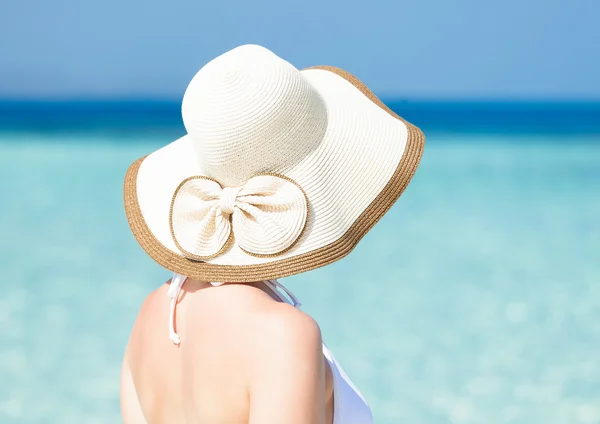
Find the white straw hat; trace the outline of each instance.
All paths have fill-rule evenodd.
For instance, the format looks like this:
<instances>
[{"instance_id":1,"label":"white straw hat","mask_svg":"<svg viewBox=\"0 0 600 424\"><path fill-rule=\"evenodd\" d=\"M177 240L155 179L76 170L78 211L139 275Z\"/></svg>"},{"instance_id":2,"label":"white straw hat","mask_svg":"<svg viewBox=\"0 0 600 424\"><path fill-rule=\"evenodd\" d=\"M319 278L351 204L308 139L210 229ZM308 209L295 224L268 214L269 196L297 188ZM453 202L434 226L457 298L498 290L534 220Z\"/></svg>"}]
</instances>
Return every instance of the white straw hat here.
<instances>
[{"instance_id":1,"label":"white straw hat","mask_svg":"<svg viewBox=\"0 0 600 424\"><path fill-rule=\"evenodd\" d=\"M183 98L182 113L187 135L133 163L127 172L124 188L125 209L133 234L144 249L158 264L172 271L198 280L239 282L275 279L320 267L345 257L400 196L416 170L424 148L424 137L421 131L392 112L363 84L349 73L334 67L317 67L299 70L267 49L254 45L246 45L234 49L210 61L192 79Z\"/></svg>"}]
</instances>

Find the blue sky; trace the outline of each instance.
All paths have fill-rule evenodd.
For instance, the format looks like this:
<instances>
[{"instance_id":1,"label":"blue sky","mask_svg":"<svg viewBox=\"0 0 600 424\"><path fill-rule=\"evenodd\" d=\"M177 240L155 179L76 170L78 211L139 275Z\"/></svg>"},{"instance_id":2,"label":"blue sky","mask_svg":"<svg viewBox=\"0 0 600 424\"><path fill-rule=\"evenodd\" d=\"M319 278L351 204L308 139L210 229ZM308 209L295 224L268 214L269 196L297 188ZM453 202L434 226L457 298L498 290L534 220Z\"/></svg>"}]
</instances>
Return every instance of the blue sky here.
<instances>
[{"instance_id":1,"label":"blue sky","mask_svg":"<svg viewBox=\"0 0 600 424\"><path fill-rule=\"evenodd\" d=\"M136 98L145 97L179 99L192 76L208 60L238 45L252 43L266 46L298 67L326 64L342 67L365 81L377 94L388 97L450 99L600 99L600 2L595 0L419 0L405 1L305 0L301 2L254 0L250 1L130 0L2 0L0 6L0 98Z\"/></svg>"}]
</instances>

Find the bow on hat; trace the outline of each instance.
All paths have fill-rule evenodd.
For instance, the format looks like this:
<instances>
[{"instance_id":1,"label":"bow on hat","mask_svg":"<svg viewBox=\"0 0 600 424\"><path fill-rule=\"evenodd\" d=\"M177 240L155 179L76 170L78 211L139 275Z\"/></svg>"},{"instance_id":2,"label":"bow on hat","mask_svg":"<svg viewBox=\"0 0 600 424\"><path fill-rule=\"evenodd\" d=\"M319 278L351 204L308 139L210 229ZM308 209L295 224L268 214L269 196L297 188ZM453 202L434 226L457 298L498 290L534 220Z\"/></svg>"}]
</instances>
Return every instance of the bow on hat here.
<instances>
[{"instance_id":1,"label":"bow on hat","mask_svg":"<svg viewBox=\"0 0 600 424\"><path fill-rule=\"evenodd\" d=\"M241 187L223 187L214 179L204 176L194 176L183 181L176 190L171 204L170 217L171 233L176 244L186 258L201 260L213 258L221 254L227 247L233 236L239 247L248 254L261 257L275 256L289 249L300 237L306 225L308 217L308 198L301 188L294 180L279 174L261 174L251 178Z\"/></svg>"}]
</instances>

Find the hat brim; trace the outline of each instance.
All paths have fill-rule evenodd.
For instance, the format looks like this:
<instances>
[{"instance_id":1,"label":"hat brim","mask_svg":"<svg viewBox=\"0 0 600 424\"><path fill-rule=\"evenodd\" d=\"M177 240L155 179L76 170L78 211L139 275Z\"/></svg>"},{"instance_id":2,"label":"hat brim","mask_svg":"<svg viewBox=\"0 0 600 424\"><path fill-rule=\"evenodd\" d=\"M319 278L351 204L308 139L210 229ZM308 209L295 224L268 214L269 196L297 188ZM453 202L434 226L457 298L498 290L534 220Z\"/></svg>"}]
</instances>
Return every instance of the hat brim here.
<instances>
[{"instance_id":1,"label":"hat brim","mask_svg":"<svg viewBox=\"0 0 600 424\"><path fill-rule=\"evenodd\" d=\"M175 188L183 179L196 175L204 175L190 139L186 136L134 162L127 171L124 186L124 205L129 225L137 241L150 257L164 268L200 281L246 282L280 278L311 270L334 262L348 255L365 235L399 198L415 173L422 155L425 139L423 133L415 126L405 121L386 106L360 81L348 72L335 67L319 66L301 71L322 96L328 108L327 145L286 174L300 184L307 193L311 209L311 219L300 240L281 257L259 258L246 254L233 243L231 248L221 256L205 261L189 259L182 255L173 241L169 226L168 211ZM337 215L336 200L348 202ZM319 172L317 168L328 165L328 172ZM312 168L312 176L306 171Z\"/></svg>"}]
</instances>

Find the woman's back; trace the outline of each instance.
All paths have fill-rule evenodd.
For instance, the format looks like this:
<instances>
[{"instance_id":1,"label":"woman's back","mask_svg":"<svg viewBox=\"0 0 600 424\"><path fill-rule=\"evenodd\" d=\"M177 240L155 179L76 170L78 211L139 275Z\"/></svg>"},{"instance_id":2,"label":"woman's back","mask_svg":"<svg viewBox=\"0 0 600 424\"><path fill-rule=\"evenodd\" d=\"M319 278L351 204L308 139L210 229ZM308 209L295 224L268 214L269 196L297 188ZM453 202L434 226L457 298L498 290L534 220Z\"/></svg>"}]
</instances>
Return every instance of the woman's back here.
<instances>
[{"instance_id":1,"label":"woman's back","mask_svg":"<svg viewBox=\"0 0 600 424\"><path fill-rule=\"evenodd\" d=\"M168 338L169 306L167 301L168 283L148 296L141 309L132 332L124 360L122 383L122 406L126 424L147 423L312 423L332 423L333 411L333 387L331 371L323 357L320 330L312 318L290 305L275 300L264 284L228 284L218 287L188 280L179 297L175 325L181 340L181 345L174 345Z\"/></svg>"}]
</instances>

